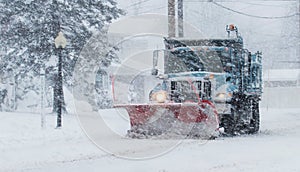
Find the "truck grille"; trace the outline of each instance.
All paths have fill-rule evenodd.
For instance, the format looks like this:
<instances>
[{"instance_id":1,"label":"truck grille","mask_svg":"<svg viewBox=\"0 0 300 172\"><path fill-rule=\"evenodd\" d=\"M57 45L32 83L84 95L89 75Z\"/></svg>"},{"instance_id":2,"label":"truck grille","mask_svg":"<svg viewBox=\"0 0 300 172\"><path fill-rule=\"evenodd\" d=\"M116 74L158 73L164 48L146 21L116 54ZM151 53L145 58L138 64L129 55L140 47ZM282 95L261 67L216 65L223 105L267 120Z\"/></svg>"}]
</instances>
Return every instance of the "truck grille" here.
<instances>
[{"instance_id":1,"label":"truck grille","mask_svg":"<svg viewBox=\"0 0 300 172\"><path fill-rule=\"evenodd\" d=\"M177 103L188 101L198 102L199 98L203 100L206 100L211 98L211 82L209 81L190 81L192 82L186 81L171 81L171 101L173 101Z\"/></svg>"}]
</instances>

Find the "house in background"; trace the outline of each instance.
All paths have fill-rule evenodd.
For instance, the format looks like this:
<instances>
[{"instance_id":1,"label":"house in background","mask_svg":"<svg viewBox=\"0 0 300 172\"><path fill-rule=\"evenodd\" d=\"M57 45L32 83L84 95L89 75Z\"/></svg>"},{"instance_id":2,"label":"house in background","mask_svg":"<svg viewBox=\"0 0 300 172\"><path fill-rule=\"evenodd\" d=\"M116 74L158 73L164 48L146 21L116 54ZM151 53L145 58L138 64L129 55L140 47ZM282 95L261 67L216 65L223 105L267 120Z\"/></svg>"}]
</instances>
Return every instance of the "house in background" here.
<instances>
[{"instance_id":1,"label":"house in background","mask_svg":"<svg viewBox=\"0 0 300 172\"><path fill-rule=\"evenodd\" d=\"M263 75L264 83L262 102L261 107L270 108L299 108L300 106L300 93L300 69L282 69L278 70L273 70L265 71Z\"/></svg>"},{"instance_id":2,"label":"house in background","mask_svg":"<svg viewBox=\"0 0 300 172\"><path fill-rule=\"evenodd\" d=\"M270 70L264 71L263 77L264 83L264 87L299 87L300 85L300 69L274 69Z\"/></svg>"}]
</instances>

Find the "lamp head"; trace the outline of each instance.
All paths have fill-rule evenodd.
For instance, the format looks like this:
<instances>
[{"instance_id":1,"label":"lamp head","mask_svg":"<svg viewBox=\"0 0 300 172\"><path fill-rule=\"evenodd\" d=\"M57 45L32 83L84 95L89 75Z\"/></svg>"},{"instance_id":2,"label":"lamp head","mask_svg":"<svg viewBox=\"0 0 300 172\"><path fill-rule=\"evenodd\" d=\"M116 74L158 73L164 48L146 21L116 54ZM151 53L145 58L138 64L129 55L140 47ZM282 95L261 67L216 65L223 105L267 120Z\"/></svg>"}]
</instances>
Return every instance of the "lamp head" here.
<instances>
[{"instance_id":1,"label":"lamp head","mask_svg":"<svg viewBox=\"0 0 300 172\"><path fill-rule=\"evenodd\" d=\"M58 48L60 47L65 48L67 44L67 41L62 32L59 32L57 37L55 39L55 47Z\"/></svg>"}]
</instances>

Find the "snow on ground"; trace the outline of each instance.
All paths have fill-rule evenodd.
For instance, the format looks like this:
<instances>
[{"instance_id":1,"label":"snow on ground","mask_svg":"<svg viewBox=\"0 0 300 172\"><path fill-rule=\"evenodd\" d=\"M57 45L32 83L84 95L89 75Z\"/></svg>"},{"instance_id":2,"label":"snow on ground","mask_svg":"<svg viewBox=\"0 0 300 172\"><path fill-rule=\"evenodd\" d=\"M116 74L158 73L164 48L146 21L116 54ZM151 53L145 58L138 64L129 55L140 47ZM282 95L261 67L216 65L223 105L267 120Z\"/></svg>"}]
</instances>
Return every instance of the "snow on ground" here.
<instances>
[{"instance_id":1,"label":"snow on ground","mask_svg":"<svg viewBox=\"0 0 300 172\"><path fill-rule=\"evenodd\" d=\"M40 114L0 112L0 171L11 171L50 172L70 171L74 172L89 171L120 171L124 172L131 171L155 171L159 172L180 171L207 171L211 172L218 171L252 171L290 171L300 171L299 157L300 151L299 147L300 141L300 109L262 109L262 123L260 133L256 135L246 135L235 137L221 137L214 140L206 141L194 139L184 140L178 145L168 152L152 158L146 159L135 159L119 158L100 149L92 143L83 132L75 115L64 115L63 121L63 128L55 130L56 116L52 114L47 115L46 128L42 129L40 126ZM151 147L135 150L142 152L160 150L162 145L169 140L155 140L159 143ZM105 121L113 123L109 126L116 127L116 118L109 118ZM145 140L128 139L133 145L136 142L144 143L149 140ZM124 130L127 126L122 124Z\"/></svg>"}]
</instances>

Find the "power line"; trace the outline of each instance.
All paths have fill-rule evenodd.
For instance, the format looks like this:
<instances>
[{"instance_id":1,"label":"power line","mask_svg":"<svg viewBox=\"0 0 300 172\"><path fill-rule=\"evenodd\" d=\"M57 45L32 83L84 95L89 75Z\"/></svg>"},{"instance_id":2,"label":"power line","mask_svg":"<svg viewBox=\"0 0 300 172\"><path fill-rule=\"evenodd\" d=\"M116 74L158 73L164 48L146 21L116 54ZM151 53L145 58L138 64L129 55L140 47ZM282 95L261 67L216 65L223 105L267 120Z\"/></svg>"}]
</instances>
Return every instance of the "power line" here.
<instances>
[{"instance_id":1,"label":"power line","mask_svg":"<svg viewBox=\"0 0 300 172\"><path fill-rule=\"evenodd\" d=\"M200 2L198 3L207 2L220 2L224 3L229 2L248 2L250 1L236 0L225 0L227 1L221 0L187 0L183 2ZM299 0L251 0L251 2L296 2Z\"/></svg>"},{"instance_id":2,"label":"power line","mask_svg":"<svg viewBox=\"0 0 300 172\"><path fill-rule=\"evenodd\" d=\"M136 2L125 7L124 9L129 9L138 5L142 5L140 4L145 3L151 0L144 0L142 1Z\"/></svg>"},{"instance_id":3,"label":"power line","mask_svg":"<svg viewBox=\"0 0 300 172\"><path fill-rule=\"evenodd\" d=\"M280 19L293 17L299 15L299 13L295 13L290 15L282 16L272 16L274 17L268 16L259 16L245 13L238 11L235 10L228 7L227 7L215 2L210 2L214 4L215 4L215 5L227 10L233 12L246 16L251 17L265 19Z\"/></svg>"},{"instance_id":4,"label":"power line","mask_svg":"<svg viewBox=\"0 0 300 172\"><path fill-rule=\"evenodd\" d=\"M240 3L252 5L263 6L272 7L274 7L287 8L282 6L282 5L267 4L255 3L249 2L245 2L241 1L242 2L238 2Z\"/></svg>"},{"instance_id":5,"label":"power line","mask_svg":"<svg viewBox=\"0 0 300 172\"><path fill-rule=\"evenodd\" d=\"M162 7L155 8L138 13L141 14L151 12L155 10L164 9L162 8L167 8L167 6L160 6Z\"/></svg>"}]
</instances>

